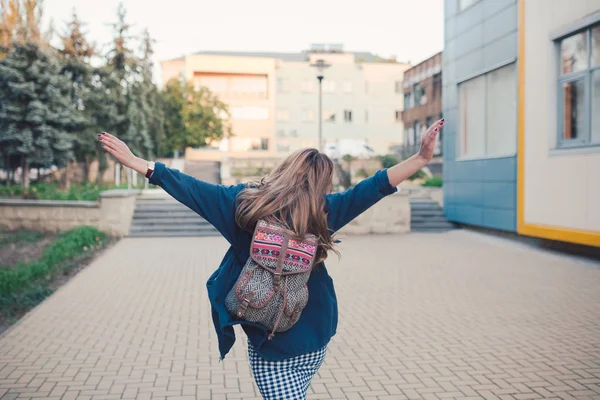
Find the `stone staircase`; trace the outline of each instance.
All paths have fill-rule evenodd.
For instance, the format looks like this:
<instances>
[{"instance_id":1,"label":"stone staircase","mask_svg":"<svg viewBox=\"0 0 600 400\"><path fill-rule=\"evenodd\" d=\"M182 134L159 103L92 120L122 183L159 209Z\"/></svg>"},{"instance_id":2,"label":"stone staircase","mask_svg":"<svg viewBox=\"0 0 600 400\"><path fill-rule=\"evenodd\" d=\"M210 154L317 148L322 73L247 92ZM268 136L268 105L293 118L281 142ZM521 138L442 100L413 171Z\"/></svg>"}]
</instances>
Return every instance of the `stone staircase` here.
<instances>
[{"instance_id":1,"label":"stone staircase","mask_svg":"<svg viewBox=\"0 0 600 400\"><path fill-rule=\"evenodd\" d=\"M220 233L209 223L187 207L172 199L164 196L147 196L142 195L136 199L136 205L130 230L128 237L183 237L220 236Z\"/></svg>"},{"instance_id":2,"label":"stone staircase","mask_svg":"<svg viewBox=\"0 0 600 400\"><path fill-rule=\"evenodd\" d=\"M455 229L455 225L448 221L445 217L442 207L434 200L423 198L417 198L413 199L410 199L411 211L411 232L444 232L450 230Z\"/></svg>"}]
</instances>

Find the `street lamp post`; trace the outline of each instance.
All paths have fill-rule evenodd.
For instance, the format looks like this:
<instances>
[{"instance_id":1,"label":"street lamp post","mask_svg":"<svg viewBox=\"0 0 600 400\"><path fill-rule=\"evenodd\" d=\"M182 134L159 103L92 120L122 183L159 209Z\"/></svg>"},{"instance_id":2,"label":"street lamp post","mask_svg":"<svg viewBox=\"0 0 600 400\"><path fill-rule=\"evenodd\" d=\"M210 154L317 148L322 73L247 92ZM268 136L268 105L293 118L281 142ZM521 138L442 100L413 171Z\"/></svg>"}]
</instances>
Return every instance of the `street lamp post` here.
<instances>
[{"instance_id":1,"label":"street lamp post","mask_svg":"<svg viewBox=\"0 0 600 400\"><path fill-rule=\"evenodd\" d=\"M317 147L319 151L322 151L322 84L324 77L323 73L325 68L331 67L329 63L328 65L323 59L319 59L314 63L309 66L317 68L317 77L319 84L319 90L318 113L318 145Z\"/></svg>"}]
</instances>

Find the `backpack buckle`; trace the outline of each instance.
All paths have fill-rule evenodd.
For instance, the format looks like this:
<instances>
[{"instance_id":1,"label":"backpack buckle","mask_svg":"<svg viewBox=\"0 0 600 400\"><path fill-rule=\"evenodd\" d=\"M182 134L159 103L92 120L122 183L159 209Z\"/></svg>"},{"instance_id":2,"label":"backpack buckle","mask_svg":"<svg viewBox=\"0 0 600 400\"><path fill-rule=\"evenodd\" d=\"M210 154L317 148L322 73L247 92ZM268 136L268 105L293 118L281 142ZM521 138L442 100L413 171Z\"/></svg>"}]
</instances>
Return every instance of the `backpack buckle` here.
<instances>
[{"instance_id":1,"label":"backpack buckle","mask_svg":"<svg viewBox=\"0 0 600 400\"><path fill-rule=\"evenodd\" d=\"M281 272L276 272L278 271L274 272L274 286L275 292L279 292L280 291L281 281Z\"/></svg>"},{"instance_id":2,"label":"backpack buckle","mask_svg":"<svg viewBox=\"0 0 600 400\"><path fill-rule=\"evenodd\" d=\"M249 303L252 299L254 296L254 292L250 291L247 296L242 302L240 308L237 313L238 318L242 318L245 314L249 305Z\"/></svg>"}]
</instances>

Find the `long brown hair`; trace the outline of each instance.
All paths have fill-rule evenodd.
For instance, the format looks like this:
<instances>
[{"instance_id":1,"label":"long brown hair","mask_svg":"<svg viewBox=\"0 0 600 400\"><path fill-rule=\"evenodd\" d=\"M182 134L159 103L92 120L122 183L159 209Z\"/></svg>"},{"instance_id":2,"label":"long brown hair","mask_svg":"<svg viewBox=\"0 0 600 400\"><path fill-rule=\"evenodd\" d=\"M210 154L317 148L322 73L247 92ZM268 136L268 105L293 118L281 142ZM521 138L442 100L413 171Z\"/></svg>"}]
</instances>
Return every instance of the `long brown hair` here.
<instances>
[{"instance_id":1,"label":"long brown hair","mask_svg":"<svg viewBox=\"0 0 600 400\"><path fill-rule=\"evenodd\" d=\"M268 175L263 178L260 182L248 185L238 196L239 203L236 212L236 222L242 228L248 231L253 231L259 219L272 218L277 222L287 227L296 238L301 239L305 234L310 233L316 235L320 239L315 262L325 261L328 251L338 252L333 248L333 240L328 227L324 195L331 191L334 168L332 160L326 155L315 149L307 148L295 152L288 157Z\"/></svg>"}]
</instances>

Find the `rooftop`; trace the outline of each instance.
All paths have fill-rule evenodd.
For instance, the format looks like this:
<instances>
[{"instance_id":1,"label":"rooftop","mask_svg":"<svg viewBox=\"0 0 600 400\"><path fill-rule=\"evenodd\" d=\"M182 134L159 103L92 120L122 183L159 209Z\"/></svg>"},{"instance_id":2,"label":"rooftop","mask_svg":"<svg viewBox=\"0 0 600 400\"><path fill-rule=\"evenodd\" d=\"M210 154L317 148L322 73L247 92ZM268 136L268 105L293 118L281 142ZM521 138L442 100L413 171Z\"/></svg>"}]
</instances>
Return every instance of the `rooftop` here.
<instances>
[{"instance_id":1,"label":"rooftop","mask_svg":"<svg viewBox=\"0 0 600 400\"><path fill-rule=\"evenodd\" d=\"M272 58L290 62L299 62L308 61L309 54L314 53L319 53L316 51L305 51L293 53L279 52L255 52L233 51L200 51L192 54L205 55L230 56L247 57ZM376 63L378 62L385 63L397 62L395 60L382 57L379 56L370 52L345 52L353 54L357 62ZM184 56L183 56L167 61L184 60Z\"/></svg>"}]
</instances>

